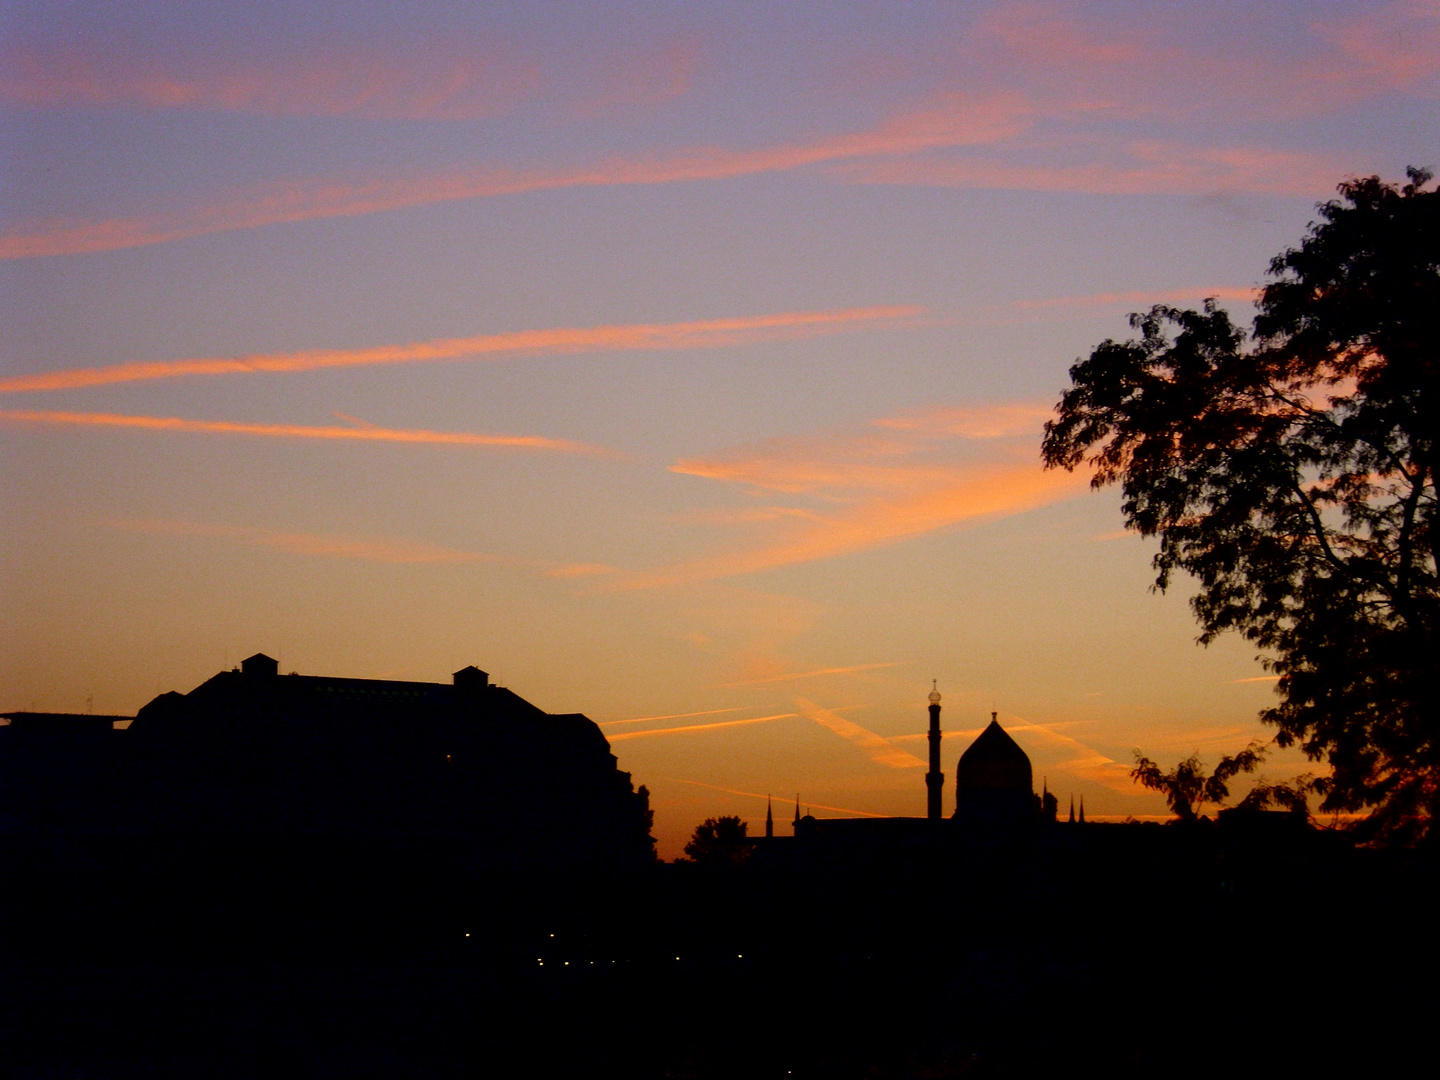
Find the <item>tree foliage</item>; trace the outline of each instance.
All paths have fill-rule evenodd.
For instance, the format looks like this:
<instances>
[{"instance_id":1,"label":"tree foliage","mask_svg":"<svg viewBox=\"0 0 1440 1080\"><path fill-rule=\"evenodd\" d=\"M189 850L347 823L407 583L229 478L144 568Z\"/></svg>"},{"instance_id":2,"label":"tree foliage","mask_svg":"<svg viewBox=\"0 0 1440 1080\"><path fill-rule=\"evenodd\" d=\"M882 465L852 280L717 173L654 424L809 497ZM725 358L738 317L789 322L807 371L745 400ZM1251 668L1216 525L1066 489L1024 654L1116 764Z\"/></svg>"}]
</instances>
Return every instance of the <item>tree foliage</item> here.
<instances>
[{"instance_id":1,"label":"tree foliage","mask_svg":"<svg viewBox=\"0 0 1440 1080\"><path fill-rule=\"evenodd\" d=\"M1342 183L1338 199L1322 205L1300 246L1275 257L1248 336L1211 299L1198 311L1159 306L1130 318L1138 339L1103 342L1075 366L1042 445L1047 467L1093 467L1093 486L1120 485L1127 525L1159 541L1156 588L1165 589L1178 569L1194 576L1201 587L1192 602L1205 642L1234 630L1256 645L1277 681L1278 703L1261 714L1280 746L1299 745L1312 760L1328 759L1331 773L1316 783L1327 811L1370 811L1366 825L1372 836L1404 841L1436 830L1440 812L1440 745L1436 627L1439 613L1436 432L1440 422L1440 194L1425 171L1409 170L1409 183L1396 187L1371 176Z\"/></svg>"},{"instance_id":2,"label":"tree foliage","mask_svg":"<svg viewBox=\"0 0 1440 1080\"><path fill-rule=\"evenodd\" d=\"M1167 772L1137 750L1131 778L1145 787L1162 793L1179 822L1195 822L1208 804L1221 808L1230 796L1229 784L1237 775L1254 772L1266 757L1267 749L1253 740L1245 749L1234 755L1224 756L1209 775L1197 752ZM1263 778L1253 785L1235 809L1245 810L1279 809L1309 817L1308 796L1315 791L1317 782L1313 775L1305 774L1288 781L1273 783Z\"/></svg>"},{"instance_id":3,"label":"tree foliage","mask_svg":"<svg viewBox=\"0 0 1440 1080\"><path fill-rule=\"evenodd\" d=\"M1243 772L1252 772L1264 758L1264 748L1253 743L1237 755L1225 757L1210 775L1206 775L1205 768L1197 753L1182 761L1171 771L1163 772L1158 764L1136 751L1136 765L1130 776L1143 786L1164 794L1171 809L1182 822L1196 821L1206 804L1222 805L1229 796L1228 782Z\"/></svg>"},{"instance_id":4,"label":"tree foliage","mask_svg":"<svg viewBox=\"0 0 1440 1080\"><path fill-rule=\"evenodd\" d=\"M684 853L689 860L700 865L722 868L739 866L747 859L750 849L747 843L747 824L737 816L722 816L717 818L708 818L695 829L691 839L684 847Z\"/></svg>"}]
</instances>

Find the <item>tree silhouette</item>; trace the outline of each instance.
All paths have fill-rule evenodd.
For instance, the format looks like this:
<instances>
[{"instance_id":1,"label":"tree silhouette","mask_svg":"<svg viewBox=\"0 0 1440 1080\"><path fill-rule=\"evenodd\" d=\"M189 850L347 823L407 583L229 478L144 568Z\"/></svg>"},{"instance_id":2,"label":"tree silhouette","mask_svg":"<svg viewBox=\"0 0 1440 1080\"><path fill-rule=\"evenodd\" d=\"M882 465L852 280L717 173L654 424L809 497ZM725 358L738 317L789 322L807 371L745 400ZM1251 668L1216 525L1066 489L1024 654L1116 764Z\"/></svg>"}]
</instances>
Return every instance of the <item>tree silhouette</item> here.
<instances>
[{"instance_id":1,"label":"tree silhouette","mask_svg":"<svg viewBox=\"0 0 1440 1080\"><path fill-rule=\"evenodd\" d=\"M1232 756L1225 756L1208 776L1197 751L1168 772L1162 771L1158 764L1136 750L1131 778L1145 787L1165 794L1168 805L1182 823L1198 820L1206 804L1222 806L1229 797L1229 782L1242 773L1251 773L1262 763L1267 753L1266 748L1253 740L1247 748ZM1304 774L1286 782L1272 783L1261 777L1235 808L1246 810L1282 809L1308 818L1308 796L1316 790L1317 781L1311 774Z\"/></svg>"},{"instance_id":2,"label":"tree silhouette","mask_svg":"<svg viewBox=\"0 0 1440 1080\"><path fill-rule=\"evenodd\" d=\"M1339 199L1322 205L1300 246L1272 259L1250 340L1211 299L1199 311L1160 306L1130 317L1139 339L1103 342L1071 369L1071 383L1046 430L1042 453L1047 467L1093 466L1093 486L1121 485L1126 523L1143 535L1159 537L1156 588L1165 589L1177 569L1195 575L1201 588L1192 601L1205 643L1231 629L1255 643L1277 680L1278 704L1261 712L1281 747L1298 744L1312 760L1327 759L1332 771L1316 783L1327 811L1371 810L1364 827L1370 836L1403 841L1433 832L1440 817L1440 672L1436 436L1440 421L1440 195L1427 172L1412 169L1403 188L1369 177L1339 184Z\"/></svg>"},{"instance_id":3,"label":"tree silhouette","mask_svg":"<svg viewBox=\"0 0 1440 1080\"><path fill-rule=\"evenodd\" d=\"M748 857L750 850L747 840L747 824L737 816L722 816L717 818L708 818L695 829L691 839L684 847L684 852L689 860L699 865L728 868L742 865Z\"/></svg>"},{"instance_id":4,"label":"tree silhouette","mask_svg":"<svg viewBox=\"0 0 1440 1080\"><path fill-rule=\"evenodd\" d=\"M1228 782L1238 774L1252 772L1264 758L1265 749L1253 742L1246 749L1235 755L1224 758L1208 777L1197 753L1182 761L1171 771L1163 773L1158 764L1136 751L1136 765L1130 776L1144 787L1163 793L1171 809L1182 822L1196 821L1205 804L1221 805L1229 797Z\"/></svg>"}]
</instances>

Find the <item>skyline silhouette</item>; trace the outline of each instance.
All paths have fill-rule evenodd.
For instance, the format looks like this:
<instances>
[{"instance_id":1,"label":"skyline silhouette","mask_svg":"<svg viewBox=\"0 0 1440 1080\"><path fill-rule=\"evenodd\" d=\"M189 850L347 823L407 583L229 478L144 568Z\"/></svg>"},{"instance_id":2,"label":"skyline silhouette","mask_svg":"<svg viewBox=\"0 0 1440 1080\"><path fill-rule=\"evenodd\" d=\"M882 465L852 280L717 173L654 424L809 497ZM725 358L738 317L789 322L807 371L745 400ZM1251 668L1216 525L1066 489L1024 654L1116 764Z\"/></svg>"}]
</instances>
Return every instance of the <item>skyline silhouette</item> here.
<instances>
[{"instance_id":1,"label":"skyline silhouette","mask_svg":"<svg viewBox=\"0 0 1440 1080\"><path fill-rule=\"evenodd\" d=\"M18 1077L97 1069L107 1076L239 1076L317 1068L329 1075L472 1075L477 1068L523 1068L529 1076L676 1076L1009 1076L1067 1067L1153 1076L1155 1055L1188 1048L1176 1075L1207 1073L1239 1059L1268 1067L1401 1062L1419 1048L1431 994L1356 1006L1355 1024L1396 1024L1384 1038L1336 1039L1326 1014L1286 992L1255 1003L1233 943L1322 880L1327 903L1291 906L1287 932L1324 940L1335 978L1390 981L1433 966L1440 944L1427 917L1437 867L1423 852L1366 848L1295 813L1242 808L1177 824L1088 822L1061 819L1047 779L1036 792L1030 760L994 718L956 760L952 811L943 817L814 817L797 798L793 826L754 836L733 816L704 821L679 862L651 858L643 796L606 751L603 730L582 715L548 715L468 666L444 684L281 674L274 659L259 653L185 694L162 693L123 728L112 715L10 713L0 733L0 1007L0 1049ZM1133 968L1155 949L1187 957L1184 1009ZM794 1001L718 1029L710 1022L759 986L795 988ZM1404 930L1405 951L1365 949L1383 919ZM938 785L911 769L918 804ZM941 701L925 709L943 736Z\"/></svg>"}]
</instances>

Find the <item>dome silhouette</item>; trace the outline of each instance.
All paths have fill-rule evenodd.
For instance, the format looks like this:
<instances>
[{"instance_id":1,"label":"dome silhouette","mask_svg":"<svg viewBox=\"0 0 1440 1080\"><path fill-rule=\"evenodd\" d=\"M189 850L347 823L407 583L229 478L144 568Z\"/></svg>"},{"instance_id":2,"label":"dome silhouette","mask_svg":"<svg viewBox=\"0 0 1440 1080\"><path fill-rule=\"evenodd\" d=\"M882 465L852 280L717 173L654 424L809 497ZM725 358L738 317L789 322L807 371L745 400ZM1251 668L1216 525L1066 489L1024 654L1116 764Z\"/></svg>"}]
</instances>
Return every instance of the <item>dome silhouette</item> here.
<instances>
[{"instance_id":1,"label":"dome silhouette","mask_svg":"<svg viewBox=\"0 0 1440 1080\"><path fill-rule=\"evenodd\" d=\"M1014 791L1030 795L1034 786L1031 763L1025 752L1001 726L993 713L992 721L961 756L958 764L956 784L958 796L968 791Z\"/></svg>"}]
</instances>

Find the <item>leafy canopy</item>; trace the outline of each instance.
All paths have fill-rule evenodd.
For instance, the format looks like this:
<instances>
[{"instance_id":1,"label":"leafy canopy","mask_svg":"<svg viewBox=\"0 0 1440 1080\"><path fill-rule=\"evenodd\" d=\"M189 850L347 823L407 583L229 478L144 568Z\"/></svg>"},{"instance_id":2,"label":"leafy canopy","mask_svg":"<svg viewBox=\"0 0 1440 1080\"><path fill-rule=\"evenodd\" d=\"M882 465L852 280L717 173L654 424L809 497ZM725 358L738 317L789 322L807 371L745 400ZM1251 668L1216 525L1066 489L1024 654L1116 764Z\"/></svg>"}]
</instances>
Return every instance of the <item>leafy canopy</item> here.
<instances>
[{"instance_id":1,"label":"leafy canopy","mask_svg":"<svg viewBox=\"0 0 1440 1080\"><path fill-rule=\"evenodd\" d=\"M1138 339L1104 342L1071 368L1071 382L1045 432L1043 455L1047 467L1093 467L1093 486L1120 485L1126 525L1159 540L1156 588L1165 589L1178 569L1194 576L1201 587L1192 602L1205 644L1224 631L1237 631L1260 648L1263 661L1276 673L1279 703L1261 713L1280 746L1298 744L1312 760L1328 759L1331 774L1317 782L1326 811L1370 811L1366 826L1373 836L1402 841L1432 832L1440 815L1440 669L1436 449L1440 412L1440 194L1426 172L1412 169L1399 188L1372 177L1342 182L1338 199L1322 205L1300 246L1274 258L1249 335L1210 299L1200 311L1161 306L1130 317Z\"/></svg>"},{"instance_id":2,"label":"leafy canopy","mask_svg":"<svg viewBox=\"0 0 1440 1080\"><path fill-rule=\"evenodd\" d=\"M1143 786L1162 793L1180 822L1195 822L1206 804L1222 806L1229 797L1229 782L1241 773L1252 773L1266 757L1266 748L1253 741L1247 748L1234 755L1224 757L1209 776L1197 752L1169 771L1163 771L1157 763L1136 751L1136 765L1130 777ZM1285 783L1270 783L1261 778L1236 807L1243 810L1265 810L1277 808L1308 817L1307 795L1313 790L1316 782L1313 776L1306 775Z\"/></svg>"},{"instance_id":3,"label":"leafy canopy","mask_svg":"<svg viewBox=\"0 0 1440 1080\"><path fill-rule=\"evenodd\" d=\"M751 849L746 843L747 825L739 816L722 816L717 818L708 818L695 829L691 839L684 847L684 852L688 859L696 864L720 868L735 867L745 863Z\"/></svg>"}]
</instances>

